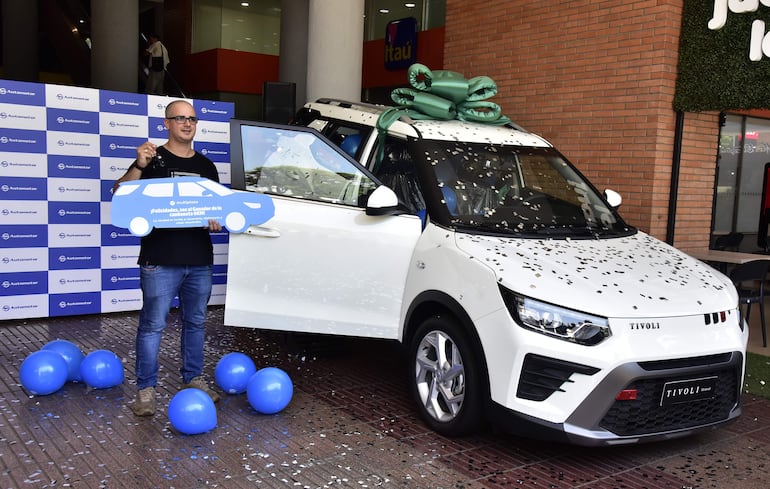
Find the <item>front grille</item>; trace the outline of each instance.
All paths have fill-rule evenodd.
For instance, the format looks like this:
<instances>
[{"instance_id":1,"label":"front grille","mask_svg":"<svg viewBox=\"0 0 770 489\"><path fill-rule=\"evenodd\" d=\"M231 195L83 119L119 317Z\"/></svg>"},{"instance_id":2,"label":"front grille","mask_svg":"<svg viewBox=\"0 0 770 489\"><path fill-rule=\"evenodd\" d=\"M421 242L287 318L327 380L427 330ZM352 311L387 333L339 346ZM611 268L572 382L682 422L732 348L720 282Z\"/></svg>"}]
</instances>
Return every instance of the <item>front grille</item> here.
<instances>
[{"instance_id":1,"label":"front grille","mask_svg":"<svg viewBox=\"0 0 770 489\"><path fill-rule=\"evenodd\" d=\"M715 398L665 406L659 405L665 383L674 381L692 379L693 375L659 378L640 379L628 385L625 389L637 389L637 400L616 401L600 422L601 427L620 436L633 436L671 431L706 425L726 420L738 401L740 371L739 367L727 367L719 370L698 373L697 377L717 376Z\"/></svg>"},{"instance_id":2,"label":"front grille","mask_svg":"<svg viewBox=\"0 0 770 489\"><path fill-rule=\"evenodd\" d=\"M570 378L572 374L577 373L592 375L599 371L597 368L533 354L527 354L524 361L517 391L517 397L535 401L543 401L556 391L564 391L562 387L564 383L571 382Z\"/></svg>"}]
</instances>

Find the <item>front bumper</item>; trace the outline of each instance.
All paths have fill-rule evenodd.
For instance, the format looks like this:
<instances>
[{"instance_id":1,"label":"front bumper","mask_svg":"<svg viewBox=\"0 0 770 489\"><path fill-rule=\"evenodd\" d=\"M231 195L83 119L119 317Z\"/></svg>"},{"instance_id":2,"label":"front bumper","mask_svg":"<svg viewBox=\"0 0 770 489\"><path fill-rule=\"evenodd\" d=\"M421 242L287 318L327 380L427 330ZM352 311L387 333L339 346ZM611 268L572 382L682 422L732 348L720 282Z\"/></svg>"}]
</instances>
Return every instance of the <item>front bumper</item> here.
<instances>
[{"instance_id":1,"label":"front bumper","mask_svg":"<svg viewBox=\"0 0 770 489\"><path fill-rule=\"evenodd\" d=\"M554 423L510 410L496 403L491 403L489 415L494 424L509 432L526 436L587 446L617 445L677 438L720 426L733 420L741 414L740 397L744 358L740 351L671 360L626 363L617 367L604 377L563 423ZM703 378L715 378L713 393L706 398L677 403L662 403L664 386L668 383ZM519 396L523 392L532 392L531 383L540 377L545 380L554 377L554 366L565 362L538 356L535 361L525 361L519 385ZM636 399L616 400L619 392L631 390L636 393ZM547 392L539 391L543 401L549 397ZM552 384L555 392L560 387ZM530 382L526 387L522 382Z\"/></svg>"}]
</instances>

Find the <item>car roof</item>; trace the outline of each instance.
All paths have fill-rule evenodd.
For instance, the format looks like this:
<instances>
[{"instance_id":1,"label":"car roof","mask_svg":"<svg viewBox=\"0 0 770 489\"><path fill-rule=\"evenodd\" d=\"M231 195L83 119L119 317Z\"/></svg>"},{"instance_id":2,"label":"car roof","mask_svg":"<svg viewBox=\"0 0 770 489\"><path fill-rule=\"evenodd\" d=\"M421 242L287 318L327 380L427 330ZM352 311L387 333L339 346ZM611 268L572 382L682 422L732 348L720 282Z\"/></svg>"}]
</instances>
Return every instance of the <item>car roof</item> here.
<instances>
[{"instance_id":1,"label":"car roof","mask_svg":"<svg viewBox=\"0 0 770 489\"><path fill-rule=\"evenodd\" d=\"M400 136L434 140L488 143L506 145L540 147L551 147L550 143L540 136L529 132L514 124L498 125L457 120L416 120L404 115L389 127L389 133ZM306 108L317 110L323 117L346 121L375 128L381 113L393 107L332 99L320 99L317 101L306 104Z\"/></svg>"}]
</instances>

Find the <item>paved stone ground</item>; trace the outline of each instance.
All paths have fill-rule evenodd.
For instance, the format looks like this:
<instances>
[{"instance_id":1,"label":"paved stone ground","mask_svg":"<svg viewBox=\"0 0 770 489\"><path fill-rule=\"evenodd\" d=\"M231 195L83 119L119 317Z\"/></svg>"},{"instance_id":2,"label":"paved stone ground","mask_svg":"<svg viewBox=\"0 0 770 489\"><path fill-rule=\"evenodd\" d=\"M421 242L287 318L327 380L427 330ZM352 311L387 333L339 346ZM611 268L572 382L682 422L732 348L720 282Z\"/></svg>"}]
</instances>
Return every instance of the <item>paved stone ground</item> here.
<instances>
[{"instance_id":1,"label":"paved stone ground","mask_svg":"<svg viewBox=\"0 0 770 489\"><path fill-rule=\"evenodd\" d=\"M274 415L260 415L251 408L245 394L227 396L217 405L218 425L212 432L194 436L179 434L171 425L164 410L178 389L179 323L173 312L162 344L159 412L152 418L135 418L126 404L134 399L134 333L138 313L0 322L0 489L65 487L86 488L252 488L401 487L408 488L590 488L597 489L770 488L770 401L744 396L744 416L727 427L687 439L628 447L590 449L537 442L499 433L483 433L469 438L447 439L432 433L420 422L407 396L399 346L389 342L339 338L316 338L222 327L223 308L211 307L207 324L206 373L211 379L217 360L230 351L242 351L254 358L258 368L275 365L287 371L294 382L294 396L288 408ZM97 349L111 349L125 362L126 382L115 388L92 390L73 382L49 396L29 396L19 383L18 368L27 355L57 337L75 342L86 354Z\"/></svg>"}]
</instances>

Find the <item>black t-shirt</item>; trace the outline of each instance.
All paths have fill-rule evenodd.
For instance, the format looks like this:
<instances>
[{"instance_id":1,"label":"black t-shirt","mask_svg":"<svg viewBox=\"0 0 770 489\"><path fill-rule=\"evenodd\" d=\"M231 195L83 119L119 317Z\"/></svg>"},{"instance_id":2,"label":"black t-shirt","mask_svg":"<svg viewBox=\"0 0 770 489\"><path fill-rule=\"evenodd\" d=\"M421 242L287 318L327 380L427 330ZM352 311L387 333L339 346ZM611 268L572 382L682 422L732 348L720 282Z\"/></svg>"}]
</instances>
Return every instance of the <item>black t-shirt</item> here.
<instances>
[{"instance_id":1,"label":"black t-shirt","mask_svg":"<svg viewBox=\"0 0 770 489\"><path fill-rule=\"evenodd\" d=\"M138 265L213 265L213 248L209 231L205 228L154 228L151 233L141 239L141 247L138 261ZM143 172L141 179L186 176L201 176L219 183L219 177L216 167L208 158L197 152L192 157L184 158L175 155L162 146L157 148L157 155Z\"/></svg>"}]
</instances>

